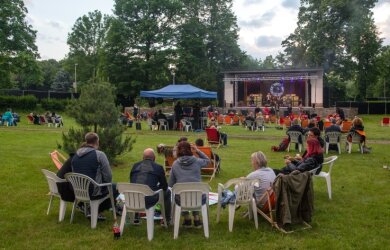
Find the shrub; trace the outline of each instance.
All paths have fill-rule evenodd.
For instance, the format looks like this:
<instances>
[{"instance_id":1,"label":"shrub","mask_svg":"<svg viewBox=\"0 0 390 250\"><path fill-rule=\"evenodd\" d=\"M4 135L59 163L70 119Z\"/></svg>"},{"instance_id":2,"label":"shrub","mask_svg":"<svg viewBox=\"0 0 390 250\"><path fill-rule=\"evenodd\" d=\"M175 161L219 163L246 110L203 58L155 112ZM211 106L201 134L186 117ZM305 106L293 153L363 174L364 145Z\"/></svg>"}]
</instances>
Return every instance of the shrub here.
<instances>
[{"instance_id":1,"label":"shrub","mask_svg":"<svg viewBox=\"0 0 390 250\"><path fill-rule=\"evenodd\" d=\"M30 110L35 109L38 102L38 99L34 96L0 96L0 106L2 109L6 108L10 108L24 110Z\"/></svg>"},{"instance_id":2,"label":"shrub","mask_svg":"<svg viewBox=\"0 0 390 250\"><path fill-rule=\"evenodd\" d=\"M64 111L66 108L69 102L69 100L67 99L63 100L51 99L42 99L40 102L43 109L57 112L60 111Z\"/></svg>"}]
</instances>

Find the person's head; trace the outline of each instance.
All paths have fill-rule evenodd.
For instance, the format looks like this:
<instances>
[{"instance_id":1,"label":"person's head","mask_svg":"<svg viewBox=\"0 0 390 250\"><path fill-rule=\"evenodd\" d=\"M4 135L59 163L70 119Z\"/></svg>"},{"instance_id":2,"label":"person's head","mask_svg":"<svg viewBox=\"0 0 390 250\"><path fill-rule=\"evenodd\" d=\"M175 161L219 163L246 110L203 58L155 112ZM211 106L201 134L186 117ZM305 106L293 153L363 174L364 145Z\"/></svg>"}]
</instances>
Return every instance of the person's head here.
<instances>
[{"instance_id":1,"label":"person's head","mask_svg":"<svg viewBox=\"0 0 390 250\"><path fill-rule=\"evenodd\" d=\"M319 128L315 127L314 127L310 128L310 129L308 134L310 138L310 135L312 135L317 138L321 135L321 130L320 132Z\"/></svg>"},{"instance_id":2,"label":"person's head","mask_svg":"<svg viewBox=\"0 0 390 250\"><path fill-rule=\"evenodd\" d=\"M8 112L12 112L12 109L10 108L7 109Z\"/></svg>"},{"instance_id":3,"label":"person's head","mask_svg":"<svg viewBox=\"0 0 390 250\"><path fill-rule=\"evenodd\" d=\"M201 147L205 146L204 145L204 143L203 139L199 138L195 141L195 145Z\"/></svg>"},{"instance_id":4,"label":"person's head","mask_svg":"<svg viewBox=\"0 0 390 250\"><path fill-rule=\"evenodd\" d=\"M85 136L85 143L89 146L91 146L97 149L99 146L99 138L97 134L93 132L88 132Z\"/></svg>"},{"instance_id":5,"label":"person's head","mask_svg":"<svg viewBox=\"0 0 390 250\"><path fill-rule=\"evenodd\" d=\"M178 141L178 143L182 142L183 141L188 141L188 138L186 137L180 137Z\"/></svg>"},{"instance_id":6,"label":"person's head","mask_svg":"<svg viewBox=\"0 0 390 250\"><path fill-rule=\"evenodd\" d=\"M359 117L355 117L352 122L352 125L355 126L362 126L363 124L363 120L360 118Z\"/></svg>"},{"instance_id":7,"label":"person's head","mask_svg":"<svg viewBox=\"0 0 390 250\"><path fill-rule=\"evenodd\" d=\"M251 156L251 162L254 169L257 169L262 168L267 166L267 159L265 155L262 151L260 151L253 153Z\"/></svg>"},{"instance_id":8,"label":"person's head","mask_svg":"<svg viewBox=\"0 0 390 250\"><path fill-rule=\"evenodd\" d=\"M336 119L332 118L331 117L330 121L332 124L336 124Z\"/></svg>"},{"instance_id":9,"label":"person's head","mask_svg":"<svg viewBox=\"0 0 390 250\"><path fill-rule=\"evenodd\" d=\"M314 138L315 137L310 137L309 139L308 137L306 144L307 142L307 157L309 157L316 154L321 154L323 151L319 142L318 139Z\"/></svg>"},{"instance_id":10,"label":"person's head","mask_svg":"<svg viewBox=\"0 0 390 250\"><path fill-rule=\"evenodd\" d=\"M177 157L188 156L192 156L193 154L191 149L191 145L186 141L184 141L180 142L177 146Z\"/></svg>"},{"instance_id":11,"label":"person's head","mask_svg":"<svg viewBox=\"0 0 390 250\"><path fill-rule=\"evenodd\" d=\"M296 118L294 118L292 122L292 125L299 125L299 120Z\"/></svg>"},{"instance_id":12,"label":"person's head","mask_svg":"<svg viewBox=\"0 0 390 250\"><path fill-rule=\"evenodd\" d=\"M148 148L144 150L143 155L143 159L146 160L150 160L155 161L155 154L153 149L152 148Z\"/></svg>"},{"instance_id":13,"label":"person's head","mask_svg":"<svg viewBox=\"0 0 390 250\"><path fill-rule=\"evenodd\" d=\"M161 114L162 112L161 108L159 111L158 109L158 113Z\"/></svg>"}]
</instances>

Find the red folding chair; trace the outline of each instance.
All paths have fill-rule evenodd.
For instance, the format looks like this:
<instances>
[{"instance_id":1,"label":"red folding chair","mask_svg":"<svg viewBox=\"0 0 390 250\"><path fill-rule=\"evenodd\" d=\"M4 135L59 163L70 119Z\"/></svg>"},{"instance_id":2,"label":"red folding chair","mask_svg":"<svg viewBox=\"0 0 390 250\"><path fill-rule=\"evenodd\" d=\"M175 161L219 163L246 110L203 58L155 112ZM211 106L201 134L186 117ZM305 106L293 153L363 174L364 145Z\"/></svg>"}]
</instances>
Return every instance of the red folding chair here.
<instances>
[{"instance_id":1,"label":"red folding chair","mask_svg":"<svg viewBox=\"0 0 390 250\"><path fill-rule=\"evenodd\" d=\"M208 143L212 146L217 146L218 149L221 145L221 138L219 133L217 129L215 128L206 128L205 131L206 131L207 139Z\"/></svg>"},{"instance_id":2,"label":"red folding chair","mask_svg":"<svg viewBox=\"0 0 390 250\"><path fill-rule=\"evenodd\" d=\"M60 169L65 161L66 161L66 158L60 153L56 150L54 150L54 151L50 153L50 156L53 162L57 168L58 169Z\"/></svg>"},{"instance_id":3,"label":"red folding chair","mask_svg":"<svg viewBox=\"0 0 390 250\"><path fill-rule=\"evenodd\" d=\"M384 117L381 122L381 126L390 126L390 118L388 117Z\"/></svg>"}]
</instances>

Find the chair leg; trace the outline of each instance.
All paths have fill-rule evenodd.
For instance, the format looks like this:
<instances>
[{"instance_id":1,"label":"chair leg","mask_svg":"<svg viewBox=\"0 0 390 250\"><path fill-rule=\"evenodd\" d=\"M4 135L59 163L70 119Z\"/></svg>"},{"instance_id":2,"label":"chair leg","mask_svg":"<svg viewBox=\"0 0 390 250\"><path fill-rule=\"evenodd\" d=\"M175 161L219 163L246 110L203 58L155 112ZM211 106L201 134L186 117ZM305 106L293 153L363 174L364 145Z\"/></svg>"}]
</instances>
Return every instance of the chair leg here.
<instances>
[{"instance_id":1,"label":"chair leg","mask_svg":"<svg viewBox=\"0 0 390 250\"><path fill-rule=\"evenodd\" d=\"M221 203L220 202L222 201L218 201L217 206L217 215L216 220L218 224L220 220L221 207ZM219 199L219 196L218 197Z\"/></svg>"},{"instance_id":2,"label":"chair leg","mask_svg":"<svg viewBox=\"0 0 390 250\"><path fill-rule=\"evenodd\" d=\"M48 215L50 211L53 198L53 195L50 195L49 206L48 204L47 215Z\"/></svg>"},{"instance_id":3,"label":"chair leg","mask_svg":"<svg viewBox=\"0 0 390 250\"><path fill-rule=\"evenodd\" d=\"M287 148L287 152L291 151L290 150L290 144L292 143L289 143Z\"/></svg>"},{"instance_id":4,"label":"chair leg","mask_svg":"<svg viewBox=\"0 0 390 250\"><path fill-rule=\"evenodd\" d=\"M206 238L209 238L209 233L208 216L207 205L203 205L202 208L202 215L204 231L204 234Z\"/></svg>"},{"instance_id":5,"label":"chair leg","mask_svg":"<svg viewBox=\"0 0 390 250\"><path fill-rule=\"evenodd\" d=\"M327 141L326 143L326 154L328 154L329 147L329 143Z\"/></svg>"},{"instance_id":6,"label":"chair leg","mask_svg":"<svg viewBox=\"0 0 390 250\"><path fill-rule=\"evenodd\" d=\"M233 224L235 212L235 204L231 204L227 205L229 206L229 231L232 232L233 228Z\"/></svg>"},{"instance_id":7,"label":"chair leg","mask_svg":"<svg viewBox=\"0 0 390 250\"><path fill-rule=\"evenodd\" d=\"M348 141L348 153L350 154L352 150L352 143L349 143Z\"/></svg>"},{"instance_id":8,"label":"chair leg","mask_svg":"<svg viewBox=\"0 0 390 250\"><path fill-rule=\"evenodd\" d=\"M153 238L154 230L154 211L155 211L154 207L151 208L147 210L146 209L147 223L147 233L148 239L150 242Z\"/></svg>"},{"instance_id":9,"label":"chair leg","mask_svg":"<svg viewBox=\"0 0 390 250\"><path fill-rule=\"evenodd\" d=\"M341 153L341 147L340 143L337 143L338 151L340 155Z\"/></svg>"},{"instance_id":10,"label":"chair leg","mask_svg":"<svg viewBox=\"0 0 390 250\"><path fill-rule=\"evenodd\" d=\"M98 201L91 201L90 204L91 221L91 228L94 229L96 228L97 222L98 213L99 203Z\"/></svg>"},{"instance_id":11,"label":"chair leg","mask_svg":"<svg viewBox=\"0 0 390 250\"><path fill-rule=\"evenodd\" d=\"M122 215L120 225L120 234L122 235L124 230L125 220L126 222L127 211L125 205L122 212Z\"/></svg>"},{"instance_id":12,"label":"chair leg","mask_svg":"<svg viewBox=\"0 0 390 250\"><path fill-rule=\"evenodd\" d=\"M73 204L72 209L70 223L74 222L73 221L75 208L77 203L77 200L75 199ZM84 205L85 207L85 204Z\"/></svg>"},{"instance_id":13,"label":"chair leg","mask_svg":"<svg viewBox=\"0 0 390 250\"><path fill-rule=\"evenodd\" d=\"M331 184L331 178L329 174L325 177L326 180L328 192L329 199L332 199L332 195Z\"/></svg>"},{"instance_id":14,"label":"chair leg","mask_svg":"<svg viewBox=\"0 0 390 250\"><path fill-rule=\"evenodd\" d=\"M178 237L179 228L181 212L181 207L176 204L175 205L175 215L174 222L175 220L174 225L174 239L177 239Z\"/></svg>"},{"instance_id":15,"label":"chair leg","mask_svg":"<svg viewBox=\"0 0 390 250\"><path fill-rule=\"evenodd\" d=\"M257 230L258 228L258 223L257 208L256 203L254 199L252 201L252 210L255 223L255 226Z\"/></svg>"},{"instance_id":16,"label":"chair leg","mask_svg":"<svg viewBox=\"0 0 390 250\"><path fill-rule=\"evenodd\" d=\"M59 218L59 222L62 222L64 220L66 209L66 202L64 200L60 199L60 203Z\"/></svg>"}]
</instances>

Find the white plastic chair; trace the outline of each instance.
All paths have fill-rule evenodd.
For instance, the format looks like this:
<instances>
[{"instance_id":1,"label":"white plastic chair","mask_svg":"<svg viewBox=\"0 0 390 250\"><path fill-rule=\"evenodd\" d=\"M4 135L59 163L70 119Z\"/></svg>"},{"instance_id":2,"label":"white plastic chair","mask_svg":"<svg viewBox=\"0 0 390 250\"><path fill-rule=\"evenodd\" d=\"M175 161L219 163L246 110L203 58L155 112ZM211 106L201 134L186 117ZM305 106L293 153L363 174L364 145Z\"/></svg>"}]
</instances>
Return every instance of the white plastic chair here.
<instances>
[{"instance_id":1,"label":"white plastic chair","mask_svg":"<svg viewBox=\"0 0 390 250\"><path fill-rule=\"evenodd\" d=\"M332 168L335 162L338 158L338 156L332 156L325 158L324 161L322 165L329 165L329 169L328 172L322 171L317 175L314 175L314 177L321 177L326 179L327 186L329 199L332 199L331 181L331 174Z\"/></svg>"},{"instance_id":2,"label":"white plastic chair","mask_svg":"<svg viewBox=\"0 0 390 250\"><path fill-rule=\"evenodd\" d=\"M341 154L341 145L340 147L341 132L333 131L331 132L329 132L325 133L325 138L328 138L326 144L326 154L328 154L329 146L331 144L337 145L339 154Z\"/></svg>"},{"instance_id":3,"label":"white plastic chair","mask_svg":"<svg viewBox=\"0 0 390 250\"><path fill-rule=\"evenodd\" d=\"M106 183L100 184L96 183L93 179L85 175L77 173L66 173L65 177L71 184L73 188L75 195L75 200L73 204L71 218L70 223L74 222L73 221L74 213L76 205L79 202L89 203L91 211L90 210L91 216L91 227L92 229L96 228L98 215L98 210L99 206L104 200L109 199L111 200L111 204L114 218L116 220L115 204L114 201L112 189L112 183ZM91 184L93 188L98 187L100 188L105 187L108 189L109 193L101 199L95 200L91 200L89 192L89 188Z\"/></svg>"},{"instance_id":4,"label":"white plastic chair","mask_svg":"<svg viewBox=\"0 0 390 250\"><path fill-rule=\"evenodd\" d=\"M348 147L348 153L351 153L352 149L352 144L358 144L359 146L360 153L363 154L363 144L361 142L361 137L358 133L354 133L352 136L352 139L350 143L347 139Z\"/></svg>"},{"instance_id":5,"label":"white plastic chair","mask_svg":"<svg viewBox=\"0 0 390 250\"><path fill-rule=\"evenodd\" d=\"M49 204L47 211L47 215L48 215L50 211L53 198L53 197L57 197L60 199L59 214L59 222L63 222L66 210L66 201L62 200L57 187L57 183L66 182L68 182L64 179L59 178L56 174L50 171L45 169L41 169L42 172L45 176L47 180L49 187L49 193L50 197Z\"/></svg>"},{"instance_id":6,"label":"white plastic chair","mask_svg":"<svg viewBox=\"0 0 390 250\"><path fill-rule=\"evenodd\" d=\"M232 232L233 228L233 224L236 206L237 205L248 205L249 219L254 218L255 226L257 230L258 228L257 208L255 199L253 195L254 193L254 185L259 185L259 179L236 178L230 180L224 184L218 183L218 194L217 217L217 222L221 221L220 220L221 207L222 195L223 190L227 189L233 185L235 186L236 198L234 204L228 203L229 210L229 231Z\"/></svg>"},{"instance_id":7,"label":"white plastic chair","mask_svg":"<svg viewBox=\"0 0 390 250\"><path fill-rule=\"evenodd\" d=\"M159 126L159 130L165 129L163 130L168 130L168 121L165 119L158 119Z\"/></svg>"},{"instance_id":8,"label":"white plastic chair","mask_svg":"<svg viewBox=\"0 0 390 250\"><path fill-rule=\"evenodd\" d=\"M147 233L148 239L150 242L153 238L154 232L154 220L155 206L151 206L148 210L145 205L145 196L152 196L158 194L159 198L158 203L161 204L161 214L164 219L164 226L167 227L167 222L165 216L165 209L164 198L162 189L154 191L147 185L131 183L118 183L117 186L118 191L123 194L125 198L125 202L122 214L120 226L120 232L122 236L123 231L126 220L127 212L130 212L129 217L131 223L133 223L134 217L134 212L145 212L147 217Z\"/></svg>"},{"instance_id":9,"label":"white plastic chair","mask_svg":"<svg viewBox=\"0 0 390 250\"><path fill-rule=\"evenodd\" d=\"M192 130L192 126L191 122L186 120L187 119L181 119L181 121L180 121L184 130L187 132L190 132L188 131Z\"/></svg>"},{"instance_id":10,"label":"white plastic chair","mask_svg":"<svg viewBox=\"0 0 390 250\"><path fill-rule=\"evenodd\" d=\"M303 134L301 132L297 131L289 131L288 130L287 135L289 135L290 141L288 145L287 151L289 152L290 151L290 147L291 143L295 143L298 144L299 152L301 152L303 144L299 142L299 138L300 136L303 142Z\"/></svg>"},{"instance_id":11,"label":"white plastic chair","mask_svg":"<svg viewBox=\"0 0 390 250\"><path fill-rule=\"evenodd\" d=\"M181 210L190 211L194 211L201 210L203 222L204 234L206 238L209 238L208 212L209 204L208 196L209 194L210 188L208 184L199 182L191 182L187 183L177 183L172 187L173 200L176 194L180 197L180 207L174 200L173 212L174 210L174 239L178 238L179 227L180 222ZM202 205L202 195L206 195L206 203Z\"/></svg>"},{"instance_id":12,"label":"white plastic chair","mask_svg":"<svg viewBox=\"0 0 390 250\"><path fill-rule=\"evenodd\" d=\"M256 118L255 122L256 124L256 131L259 131L260 129L264 132L265 131L265 127L264 122L265 124L264 118L260 116L261 117Z\"/></svg>"},{"instance_id":13,"label":"white plastic chair","mask_svg":"<svg viewBox=\"0 0 390 250\"><path fill-rule=\"evenodd\" d=\"M251 120L245 120L245 126L247 130L249 130L254 131L255 129L255 122Z\"/></svg>"}]
</instances>

